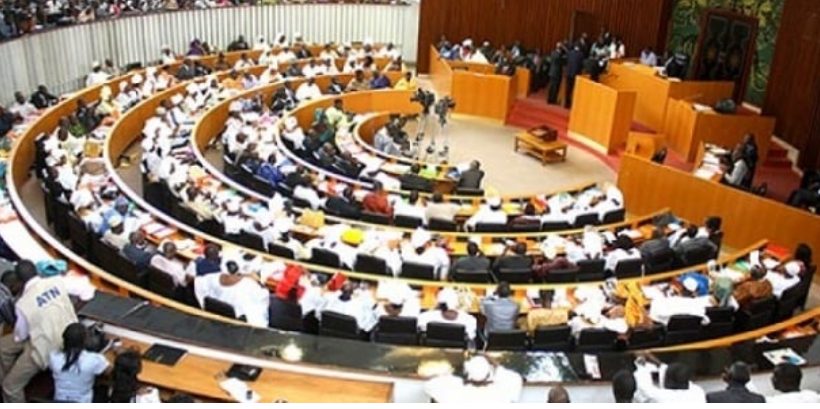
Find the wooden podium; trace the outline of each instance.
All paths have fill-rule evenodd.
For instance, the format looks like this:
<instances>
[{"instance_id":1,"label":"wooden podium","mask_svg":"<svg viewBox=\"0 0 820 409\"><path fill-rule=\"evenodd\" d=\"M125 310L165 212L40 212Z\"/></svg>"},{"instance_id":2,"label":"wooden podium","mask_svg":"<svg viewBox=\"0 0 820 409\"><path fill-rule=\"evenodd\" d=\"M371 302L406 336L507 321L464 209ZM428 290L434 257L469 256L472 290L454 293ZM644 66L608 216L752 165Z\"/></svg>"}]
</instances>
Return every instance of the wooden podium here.
<instances>
[{"instance_id":1,"label":"wooden podium","mask_svg":"<svg viewBox=\"0 0 820 409\"><path fill-rule=\"evenodd\" d=\"M661 134L654 134L642 132L636 132L630 131L628 135L627 144L625 153L637 156L650 161L658 152L667 147L667 141L665 135Z\"/></svg>"},{"instance_id":2,"label":"wooden podium","mask_svg":"<svg viewBox=\"0 0 820 409\"><path fill-rule=\"evenodd\" d=\"M573 106L570 114L569 131L572 136L608 154L613 153L626 142L630 129L637 96L635 91L618 90L603 84L597 83L584 76L579 76L576 80L575 88L573 94Z\"/></svg>"},{"instance_id":3,"label":"wooden podium","mask_svg":"<svg viewBox=\"0 0 820 409\"><path fill-rule=\"evenodd\" d=\"M708 142L731 149L740 143L748 132L753 134L758 147L758 154L761 159L766 158L774 131L775 123L775 118L756 115L721 114L709 109L698 110L696 105L686 100L669 99L664 131L667 136L670 148L674 150L689 162L695 161L699 145L704 142Z\"/></svg>"},{"instance_id":4,"label":"wooden podium","mask_svg":"<svg viewBox=\"0 0 820 409\"><path fill-rule=\"evenodd\" d=\"M506 120L507 116L519 93L519 83L525 83L529 87L529 72L520 71L514 76L495 75L491 65L443 60L435 49L430 47L430 74L433 85L439 95L449 95L456 101L455 113L485 117L502 122Z\"/></svg>"},{"instance_id":5,"label":"wooden podium","mask_svg":"<svg viewBox=\"0 0 820 409\"><path fill-rule=\"evenodd\" d=\"M689 99L708 105L714 105L717 101L733 97L734 83L730 82L704 81L683 81L661 77L656 72L654 68L627 61L611 61L607 73L601 77L601 82L606 85L618 90L627 90L637 92L637 97L633 119L639 123L661 133L664 128L668 98Z\"/></svg>"}]
</instances>

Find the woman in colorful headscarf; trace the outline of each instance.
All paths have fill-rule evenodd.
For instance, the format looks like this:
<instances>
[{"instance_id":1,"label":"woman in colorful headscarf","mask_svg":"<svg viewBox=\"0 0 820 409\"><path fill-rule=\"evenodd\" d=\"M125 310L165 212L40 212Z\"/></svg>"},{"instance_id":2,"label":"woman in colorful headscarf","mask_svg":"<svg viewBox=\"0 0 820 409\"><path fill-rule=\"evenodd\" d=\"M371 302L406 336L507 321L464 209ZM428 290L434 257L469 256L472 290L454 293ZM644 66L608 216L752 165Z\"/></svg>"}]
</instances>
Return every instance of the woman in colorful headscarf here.
<instances>
[{"instance_id":1,"label":"woman in colorful headscarf","mask_svg":"<svg viewBox=\"0 0 820 409\"><path fill-rule=\"evenodd\" d=\"M329 143L333 143L334 135L333 127L329 123L327 117L322 108L317 108L314 112L313 121L311 125L311 132L315 134L318 137L321 144Z\"/></svg>"}]
</instances>

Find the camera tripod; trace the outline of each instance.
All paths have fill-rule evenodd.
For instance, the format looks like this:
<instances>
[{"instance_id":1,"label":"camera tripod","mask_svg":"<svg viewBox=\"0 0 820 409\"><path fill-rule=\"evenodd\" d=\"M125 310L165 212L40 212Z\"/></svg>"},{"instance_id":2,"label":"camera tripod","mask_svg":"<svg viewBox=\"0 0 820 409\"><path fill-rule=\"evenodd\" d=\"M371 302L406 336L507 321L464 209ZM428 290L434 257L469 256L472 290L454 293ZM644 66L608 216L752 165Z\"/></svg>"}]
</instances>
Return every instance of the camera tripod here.
<instances>
[{"instance_id":1,"label":"camera tripod","mask_svg":"<svg viewBox=\"0 0 820 409\"><path fill-rule=\"evenodd\" d=\"M440 116L436 130L431 136L430 143L424 151L425 156L423 161L444 163L449 161L449 136L446 131L447 129L447 121L446 116ZM441 151L436 152L436 140L442 141ZM416 153L419 158L423 153L419 149ZM426 117L425 119L425 126L426 124Z\"/></svg>"}]
</instances>

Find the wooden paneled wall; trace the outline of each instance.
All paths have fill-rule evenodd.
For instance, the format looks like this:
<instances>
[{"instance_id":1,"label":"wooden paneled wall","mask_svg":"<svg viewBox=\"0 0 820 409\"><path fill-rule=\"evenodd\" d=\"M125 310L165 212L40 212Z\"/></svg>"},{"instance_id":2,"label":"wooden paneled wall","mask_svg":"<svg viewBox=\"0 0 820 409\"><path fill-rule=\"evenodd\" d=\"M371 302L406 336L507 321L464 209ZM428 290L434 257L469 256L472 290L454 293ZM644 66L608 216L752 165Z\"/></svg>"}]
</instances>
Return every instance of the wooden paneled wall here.
<instances>
[{"instance_id":1,"label":"wooden paneled wall","mask_svg":"<svg viewBox=\"0 0 820 409\"><path fill-rule=\"evenodd\" d=\"M772 69L770 74L763 113L777 117L776 134L800 150L800 165L805 168L820 167L820 69L820 0L789 0L785 2Z\"/></svg>"},{"instance_id":2,"label":"wooden paneled wall","mask_svg":"<svg viewBox=\"0 0 820 409\"><path fill-rule=\"evenodd\" d=\"M601 27L606 27L614 34L621 36L626 42L628 55L636 55L644 46L652 46L658 49L664 49L668 25L668 17L671 10L671 0L423 0L421 6L417 64L420 72L427 72L429 63L428 46L436 44L442 35L453 41L460 41L469 37L479 44L486 39L495 44L511 44L518 39L526 47L539 47L545 50L551 50L556 42L568 37L571 30L573 11L584 13L585 18L580 19L575 31L578 35L585 30L592 37L598 36Z\"/></svg>"}]
</instances>

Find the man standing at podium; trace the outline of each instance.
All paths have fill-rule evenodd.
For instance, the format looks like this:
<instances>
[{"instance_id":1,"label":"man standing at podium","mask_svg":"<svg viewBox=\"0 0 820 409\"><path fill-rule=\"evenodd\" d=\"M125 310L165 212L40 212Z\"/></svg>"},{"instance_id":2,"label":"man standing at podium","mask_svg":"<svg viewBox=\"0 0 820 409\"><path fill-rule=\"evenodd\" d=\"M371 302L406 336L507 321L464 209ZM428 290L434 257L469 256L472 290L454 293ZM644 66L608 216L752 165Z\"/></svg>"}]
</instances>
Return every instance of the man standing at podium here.
<instances>
[{"instance_id":1,"label":"man standing at podium","mask_svg":"<svg viewBox=\"0 0 820 409\"><path fill-rule=\"evenodd\" d=\"M563 43L558 42L554 51L551 53L549 63L549 71L548 76L549 76L548 99L548 104L557 104L560 87L563 71L564 58L563 51Z\"/></svg>"},{"instance_id":2,"label":"man standing at podium","mask_svg":"<svg viewBox=\"0 0 820 409\"><path fill-rule=\"evenodd\" d=\"M572 102L572 98L575 82L577 75L582 74L584 55L579 44L574 44L568 53L567 57L566 90L564 104L567 109L571 108Z\"/></svg>"}]
</instances>

